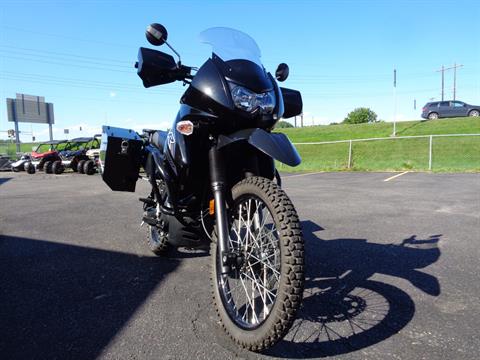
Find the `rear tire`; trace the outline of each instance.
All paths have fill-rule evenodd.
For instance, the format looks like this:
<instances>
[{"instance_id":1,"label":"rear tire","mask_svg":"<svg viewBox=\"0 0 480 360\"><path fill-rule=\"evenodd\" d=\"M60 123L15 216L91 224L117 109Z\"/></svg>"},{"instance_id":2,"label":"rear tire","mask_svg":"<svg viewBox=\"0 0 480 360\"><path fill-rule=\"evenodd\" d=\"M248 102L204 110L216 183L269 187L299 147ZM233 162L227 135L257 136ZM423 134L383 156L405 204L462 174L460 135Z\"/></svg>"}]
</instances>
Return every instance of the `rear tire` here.
<instances>
[{"instance_id":1,"label":"rear tire","mask_svg":"<svg viewBox=\"0 0 480 360\"><path fill-rule=\"evenodd\" d=\"M478 110L471 110L468 115L471 117L479 117L480 115L480 111Z\"/></svg>"},{"instance_id":2,"label":"rear tire","mask_svg":"<svg viewBox=\"0 0 480 360\"><path fill-rule=\"evenodd\" d=\"M171 248L170 244L168 242L168 233L163 231L156 227L148 225L147 234L147 243L150 249L155 255L160 256L164 256L168 253Z\"/></svg>"},{"instance_id":3,"label":"rear tire","mask_svg":"<svg viewBox=\"0 0 480 360\"><path fill-rule=\"evenodd\" d=\"M58 175L63 173L65 169L65 168L61 161L59 160L58 160L54 162L52 166L52 171L53 173Z\"/></svg>"},{"instance_id":4,"label":"rear tire","mask_svg":"<svg viewBox=\"0 0 480 360\"><path fill-rule=\"evenodd\" d=\"M236 184L232 190L235 206L232 210L234 218L230 231L230 247L237 251L240 264L225 275L221 274L216 235L214 236L211 248L213 298L218 315L225 331L238 345L253 351L260 351L268 348L284 337L289 330L302 301L304 282L304 246L300 223L294 206L284 191L270 180L260 177L250 177Z\"/></svg>"},{"instance_id":5,"label":"rear tire","mask_svg":"<svg viewBox=\"0 0 480 360\"><path fill-rule=\"evenodd\" d=\"M32 163L28 163L29 165L26 169L27 173L30 174L35 174L36 170L34 165Z\"/></svg>"},{"instance_id":6,"label":"rear tire","mask_svg":"<svg viewBox=\"0 0 480 360\"><path fill-rule=\"evenodd\" d=\"M43 167L45 171L45 173L50 174L52 173L52 165L53 165L52 161L47 161L44 163L44 167Z\"/></svg>"},{"instance_id":7,"label":"rear tire","mask_svg":"<svg viewBox=\"0 0 480 360\"><path fill-rule=\"evenodd\" d=\"M433 112L429 114L428 117L429 120L434 120L438 119L438 113L434 112Z\"/></svg>"},{"instance_id":8,"label":"rear tire","mask_svg":"<svg viewBox=\"0 0 480 360\"><path fill-rule=\"evenodd\" d=\"M95 174L96 171L94 162L91 160L87 160L84 164L83 172L88 175L92 175Z\"/></svg>"},{"instance_id":9,"label":"rear tire","mask_svg":"<svg viewBox=\"0 0 480 360\"><path fill-rule=\"evenodd\" d=\"M81 160L78 162L77 169L78 173L83 174L84 172L84 168L85 160Z\"/></svg>"}]
</instances>

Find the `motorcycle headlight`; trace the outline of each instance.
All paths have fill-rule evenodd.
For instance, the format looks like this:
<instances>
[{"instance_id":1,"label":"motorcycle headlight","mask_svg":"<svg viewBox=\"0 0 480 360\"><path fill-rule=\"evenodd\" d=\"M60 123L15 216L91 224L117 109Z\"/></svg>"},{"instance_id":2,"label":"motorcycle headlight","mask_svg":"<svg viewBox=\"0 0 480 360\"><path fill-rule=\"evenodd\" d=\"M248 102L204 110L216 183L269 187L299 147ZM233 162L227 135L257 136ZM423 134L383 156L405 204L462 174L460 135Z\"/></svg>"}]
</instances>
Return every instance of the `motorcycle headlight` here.
<instances>
[{"instance_id":1,"label":"motorcycle headlight","mask_svg":"<svg viewBox=\"0 0 480 360\"><path fill-rule=\"evenodd\" d=\"M252 112L258 108L261 110L261 113L266 114L272 113L275 106L275 95L274 91L271 91L259 94L255 93L248 89L244 87L233 84L228 84L230 85L231 93L234 103L236 107L247 112Z\"/></svg>"}]
</instances>

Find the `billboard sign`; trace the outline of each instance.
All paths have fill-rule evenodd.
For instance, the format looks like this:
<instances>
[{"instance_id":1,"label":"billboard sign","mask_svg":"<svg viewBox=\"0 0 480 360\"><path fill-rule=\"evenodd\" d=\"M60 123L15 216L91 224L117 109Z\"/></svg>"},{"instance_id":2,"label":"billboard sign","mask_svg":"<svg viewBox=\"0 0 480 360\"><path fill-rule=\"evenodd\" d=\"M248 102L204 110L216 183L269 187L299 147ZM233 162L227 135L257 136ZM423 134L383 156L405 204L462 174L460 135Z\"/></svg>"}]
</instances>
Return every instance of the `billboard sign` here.
<instances>
[{"instance_id":1,"label":"billboard sign","mask_svg":"<svg viewBox=\"0 0 480 360\"><path fill-rule=\"evenodd\" d=\"M44 97L21 94L16 93L16 99L7 98L7 109L8 121L13 122L41 123L46 124L54 124L54 118L53 103L46 103Z\"/></svg>"}]
</instances>

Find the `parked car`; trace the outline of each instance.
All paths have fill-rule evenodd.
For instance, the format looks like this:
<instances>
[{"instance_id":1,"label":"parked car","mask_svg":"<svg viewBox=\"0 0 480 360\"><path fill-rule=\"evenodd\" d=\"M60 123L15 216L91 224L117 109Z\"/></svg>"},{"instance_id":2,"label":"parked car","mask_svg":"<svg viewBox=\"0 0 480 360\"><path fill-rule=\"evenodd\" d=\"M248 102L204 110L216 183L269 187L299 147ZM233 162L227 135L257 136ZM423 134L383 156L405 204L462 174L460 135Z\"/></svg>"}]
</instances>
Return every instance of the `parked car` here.
<instances>
[{"instance_id":1,"label":"parked car","mask_svg":"<svg viewBox=\"0 0 480 360\"><path fill-rule=\"evenodd\" d=\"M448 101L430 102L425 105L422 109L422 118L431 120L440 118L451 117L464 117L469 116L476 117L480 116L480 105L471 105L457 100L455 101Z\"/></svg>"}]
</instances>

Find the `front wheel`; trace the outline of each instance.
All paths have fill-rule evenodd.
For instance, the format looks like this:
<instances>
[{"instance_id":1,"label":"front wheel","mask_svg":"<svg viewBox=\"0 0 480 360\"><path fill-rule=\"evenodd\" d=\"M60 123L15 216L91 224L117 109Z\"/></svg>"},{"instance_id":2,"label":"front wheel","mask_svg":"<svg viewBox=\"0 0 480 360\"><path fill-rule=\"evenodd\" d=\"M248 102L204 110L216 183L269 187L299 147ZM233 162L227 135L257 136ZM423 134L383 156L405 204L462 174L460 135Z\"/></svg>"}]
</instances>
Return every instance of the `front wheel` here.
<instances>
[{"instance_id":1,"label":"front wheel","mask_svg":"<svg viewBox=\"0 0 480 360\"><path fill-rule=\"evenodd\" d=\"M88 175L92 175L96 172L95 167L95 163L92 161L94 160L87 160L84 164L83 169L83 173Z\"/></svg>"},{"instance_id":2,"label":"front wheel","mask_svg":"<svg viewBox=\"0 0 480 360\"><path fill-rule=\"evenodd\" d=\"M469 112L469 116L472 117L478 117L480 116L480 112L477 110L472 110Z\"/></svg>"},{"instance_id":3,"label":"front wheel","mask_svg":"<svg viewBox=\"0 0 480 360\"><path fill-rule=\"evenodd\" d=\"M213 296L218 315L225 330L233 340L243 347L255 351L261 351L271 346L281 339L290 329L302 299L304 280L304 246L299 219L292 203L284 191L270 180L260 177L250 177L235 185L232 191L234 206L230 211L231 218L229 242L229 252L237 258L227 274L221 274L221 266L215 235L211 246Z\"/></svg>"}]
</instances>

